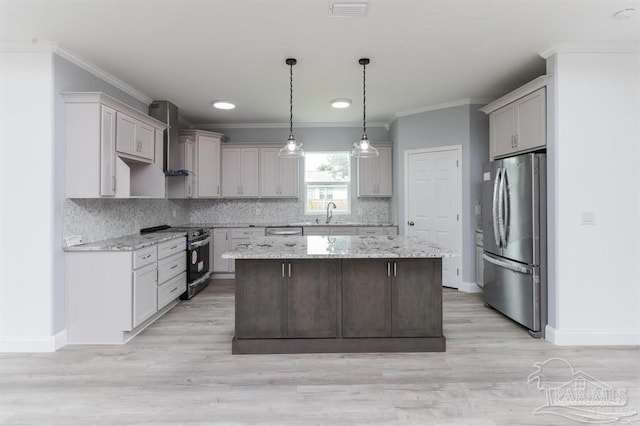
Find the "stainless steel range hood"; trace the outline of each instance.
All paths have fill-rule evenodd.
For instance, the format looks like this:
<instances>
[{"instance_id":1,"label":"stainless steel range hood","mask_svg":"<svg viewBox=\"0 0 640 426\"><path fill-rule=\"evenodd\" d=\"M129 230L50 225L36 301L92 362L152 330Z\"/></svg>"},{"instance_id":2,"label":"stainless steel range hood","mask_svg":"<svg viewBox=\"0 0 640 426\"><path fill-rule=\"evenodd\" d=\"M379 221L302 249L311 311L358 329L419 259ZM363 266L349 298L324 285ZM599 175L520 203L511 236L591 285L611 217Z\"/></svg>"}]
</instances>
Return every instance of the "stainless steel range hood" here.
<instances>
[{"instance_id":1,"label":"stainless steel range hood","mask_svg":"<svg viewBox=\"0 0 640 426\"><path fill-rule=\"evenodd\" d=\"M153 101L149 106L149 115L168 125L168 127L164 132L164 140L163 147L164 159L163 170L165 174L170 176L180 174L172 168L177 166L173 163L178 159L175 154L179 143L179 114L178 107L169 101Z\"/></svg>"}]
</instances>

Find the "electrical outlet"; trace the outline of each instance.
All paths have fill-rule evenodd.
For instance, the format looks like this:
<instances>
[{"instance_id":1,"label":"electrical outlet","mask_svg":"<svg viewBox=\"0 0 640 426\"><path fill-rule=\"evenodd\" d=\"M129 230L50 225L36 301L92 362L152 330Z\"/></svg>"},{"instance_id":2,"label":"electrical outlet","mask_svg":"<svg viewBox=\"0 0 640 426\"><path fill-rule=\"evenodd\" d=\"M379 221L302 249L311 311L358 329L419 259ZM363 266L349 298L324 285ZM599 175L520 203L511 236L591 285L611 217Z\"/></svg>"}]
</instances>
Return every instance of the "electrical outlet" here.
<instances>
[{"instance_id":1,"label":"electrical outlet","mask_svg":"<svg viewBox=\"0 0 640 426\"><path fill-rule=\"evenodd\" d=\"M69 247L82 244L83 240L81 235L69 235L64 237L66 246Z\"/></svg>"},{"instance_id":2,"label":"electrical outlet","mask_svg":"<svg viewBox=\"0 0 640 426\"><path fill-rule=\"evenodd\" d=\"M255 214L256 216L260 216L261 214L261 210L260 208L256 208L255 210Z\"/></svg>"},{"instance_id":3,"label":"electrical outlet","mask_svg":"<svg viewBox=\"0 0 640 426\"><path fill-rule=\"evenodd\" d=\"M177 210L174 208L172 212L172 215L174 219L176 218L177 214Z\"/></svg>"}]
</instances>

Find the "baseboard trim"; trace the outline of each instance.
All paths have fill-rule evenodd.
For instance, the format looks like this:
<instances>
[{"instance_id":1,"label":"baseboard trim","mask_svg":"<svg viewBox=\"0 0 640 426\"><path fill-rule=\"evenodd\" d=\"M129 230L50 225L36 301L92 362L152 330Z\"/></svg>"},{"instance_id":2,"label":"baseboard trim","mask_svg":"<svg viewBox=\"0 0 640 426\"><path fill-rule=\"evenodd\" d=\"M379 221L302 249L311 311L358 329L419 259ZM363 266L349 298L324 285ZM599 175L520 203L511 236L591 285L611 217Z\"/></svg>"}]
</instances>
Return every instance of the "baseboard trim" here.
<instances>
[{"instance_id":1,"label":"baseboard trim","mask_svg":"<svg viewBox=\"0 0 640 426\"><path fill-rule=\"evenodd\" d=\"M564 330L555 328L547 325L545 331L545 339L558 346L635 346L640 345L640 330Z\"/></svg>"},{"instance_id":2,"label":"baseboard trim","mask_svg":"<svg viewBox=\"0 0 640 426\"><path fill-rule=\"evenodd\" d=\"M483 291L481 287L480 287L474 282L470 282L462 281L458 287L458 291L469 293L478 293Z\"/></svg>"},{"instance_id":3,"label":"baseboard trim","mask_svg":"<svg viewBox=\"0 0 640 426\"><path fill-rule=\"evenodd\" d=\"M59 349L67 343L67 332L66 329L52 336L0 336L0 353L43 353L54 352Z\"/></svg>"}]
</instances>

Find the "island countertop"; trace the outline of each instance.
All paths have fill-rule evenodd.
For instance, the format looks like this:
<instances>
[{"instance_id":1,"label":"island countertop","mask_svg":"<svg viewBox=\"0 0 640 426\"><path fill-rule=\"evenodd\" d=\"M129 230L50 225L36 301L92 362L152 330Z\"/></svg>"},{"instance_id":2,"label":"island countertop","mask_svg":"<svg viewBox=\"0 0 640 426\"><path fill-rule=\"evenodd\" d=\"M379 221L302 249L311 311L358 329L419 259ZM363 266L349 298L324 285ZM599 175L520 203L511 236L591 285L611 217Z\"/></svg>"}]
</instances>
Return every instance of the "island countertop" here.
<instances>
[{"instance_id":1,"label":"island countertop","mask_svg":"<svg viewBox=\"0 0 640 426\"><path fill-rule=\"evenodd\" d=\"M459 254L416 237L390 236L366 236L325 236L279 237L262 237L251 239L244 243L238 244L233 251L226 252L221 256L225 259L298 259L321 258L437 258L457 256Z\"/></svg>"}]
</instances>

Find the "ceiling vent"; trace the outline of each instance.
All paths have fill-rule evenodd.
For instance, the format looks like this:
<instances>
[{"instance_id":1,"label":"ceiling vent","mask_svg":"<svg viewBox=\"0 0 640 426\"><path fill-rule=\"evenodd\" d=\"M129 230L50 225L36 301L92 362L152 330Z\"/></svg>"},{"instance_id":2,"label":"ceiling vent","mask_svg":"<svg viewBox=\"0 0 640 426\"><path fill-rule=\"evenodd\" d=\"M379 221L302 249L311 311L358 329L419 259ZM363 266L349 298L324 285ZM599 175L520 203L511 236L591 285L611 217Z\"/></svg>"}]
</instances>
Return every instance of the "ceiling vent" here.
<instances>
[{"instance_id":1,"label":"ceiling vent","mask_svg":"<svg viewBox=\"0 0 640 426\"><path fill-rule=\"evenodd\" d=\"M334 17L363 17L367 15L368 5L368 1L353 1L349 2L343 1L330 1L329 12L329 16Z\"/></svg>"}]
</instances>

